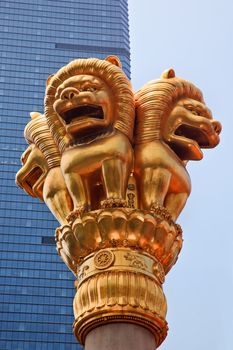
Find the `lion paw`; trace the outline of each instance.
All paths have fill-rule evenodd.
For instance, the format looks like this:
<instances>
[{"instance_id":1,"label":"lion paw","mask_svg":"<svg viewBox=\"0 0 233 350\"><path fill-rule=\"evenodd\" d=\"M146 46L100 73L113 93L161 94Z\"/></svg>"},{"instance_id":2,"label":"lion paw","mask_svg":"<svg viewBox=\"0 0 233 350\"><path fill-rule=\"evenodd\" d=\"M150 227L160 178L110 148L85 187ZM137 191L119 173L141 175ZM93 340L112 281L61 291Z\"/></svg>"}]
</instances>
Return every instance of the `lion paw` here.
<instances>
[{"instance_id":1,"label":"lion paw","mask_svg":"<svg viewBox=\"0 0 233 350\"><path fill-rule=\"evenodd\" d=\"M102 209L111 208L123 207L127 207L127 201L123 199L119 198L108 198L110 199L106 199L102 201L101 202L101 207Z\"/></svg>"},{"instance_id":2,"label":"lion paw","mask_svg":"<svg viewBox=\"0 0 233 350\"><path fill-rule=\"evenodd\" d=\"M87 206L83 205L78 207L76 207L73 211L72 210L66 218L69 223L71 224L77 217L81 218L84 213L88 211L88 210Z\"/></svg>"},{"instance_id":3,"label":"lion paw","mask_svg":"<svg viewBox=\"0 0 233 350\"><path fill-rule=\"evenodd\" d=\"M171 223L173 222L172 217L170 213L165 207L161 206L160 207L157 203L153 203L151 206L150 210L152 213L153 214L167 220L170 224Z\"/></svg>"}]
</instances>

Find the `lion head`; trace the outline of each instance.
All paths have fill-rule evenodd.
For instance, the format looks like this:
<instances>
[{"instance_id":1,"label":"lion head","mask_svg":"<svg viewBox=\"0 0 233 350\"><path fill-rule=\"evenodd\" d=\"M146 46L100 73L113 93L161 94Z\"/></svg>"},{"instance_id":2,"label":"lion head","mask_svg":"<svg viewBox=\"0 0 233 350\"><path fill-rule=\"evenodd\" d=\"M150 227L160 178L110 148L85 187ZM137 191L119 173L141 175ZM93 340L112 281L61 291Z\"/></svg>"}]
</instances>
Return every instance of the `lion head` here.
<instances>
[{"instance_id":1,"label":"lion head","mask_svg":"<svg viewBox=\"0 0 233 350\"><path fill-rule=\"evenodd\" d=\"M38 147L34 144L30 144L21 156L21 162L22 166L17 173L15 178L16 184L32 197L39 197L43 202L43 188L45 179L49 169L44 155Z\"/></svg>"},{"instance_id":2,"label":"lion head","mask_svg":"<svg viewBox=\"0 0 233 350\"><path fill-rule=\"evenodd\" d=\"M21 160L22 168L16 173L16 182L19 187L23 188L30 196L37 197L43 200L43 188L45 179L50 168L59 167L61 158L58 148L53 139L45 117L40 112L30 112L31 120L27 124L24 130L24 137L29 145L22 155Z\"/></svg>"},{"instance_id":3,"label":"lion head","mask_svg":"<svg viewBox=\"0 0 233 350\"><path fill-rule=\"evenodd\" d=\"M134 112L134 99L131 84L121 69L119 59L114 56L110 56L104 60L94 58L84 59L78 59L71 62L66 66L62 68L53 76L48 81L45 99L45 114L52 134L59 147L61 152L69 145L75 141L89 136L107 132L113 128L117 129L132 139L133 134Z\"/></svg>"},{"instance_id":4,"label":"lion head","mask_svg":"<svg viewBox=\"0 0 233 350\"><path fill-rule=\"evenodd\" d=\"M219 135L221 131L221 124L212 118L211 112L206 106L201 91L189 81L176 77L174 70L170 69L162 74L161 79L151 81L144 85L136 94L136 123L135 140L136 144L148 142L155 140L161 140L168 144L182 160L197 160L202 158L202 153L201 148L211 148L216 146L219 142Z\"/></svg>"}]
</instances>

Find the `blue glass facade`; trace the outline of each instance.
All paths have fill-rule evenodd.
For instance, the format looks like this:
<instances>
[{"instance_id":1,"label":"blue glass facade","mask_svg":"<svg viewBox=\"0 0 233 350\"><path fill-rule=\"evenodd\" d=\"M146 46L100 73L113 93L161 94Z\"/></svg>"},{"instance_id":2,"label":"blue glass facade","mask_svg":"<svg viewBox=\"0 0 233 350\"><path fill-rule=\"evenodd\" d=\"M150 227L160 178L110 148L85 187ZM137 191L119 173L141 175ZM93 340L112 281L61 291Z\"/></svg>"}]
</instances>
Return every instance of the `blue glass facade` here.
<instances>
[{"instance_id":1,"label":"blue glass facade","mask_svg":"<svg viewBox=\"0 0 233 350\"><path fill-rule=\"evenodd\" d=\"M0 11L0 26L1 38L0 63L1 67L0 80L0 107L1 131L0 140L1 184L0 215L1 219L0 250L0 350L47 350L79 349L72 332L73 313L72 306L74 291L73 276L56 253L53 236L54 230L58 225L44 204L28 196L14 185L14 177L20 166L20 157L26 146L23 136L24 127L29 120L29 112L34 111L43 112L43 101L46 77L74 58L83 57L96 57L103 58L111 54L117 54L121 59L126 74L130 76L130 66L127 0L6 0L1 2Z\"/></svg>"}]
</instances>

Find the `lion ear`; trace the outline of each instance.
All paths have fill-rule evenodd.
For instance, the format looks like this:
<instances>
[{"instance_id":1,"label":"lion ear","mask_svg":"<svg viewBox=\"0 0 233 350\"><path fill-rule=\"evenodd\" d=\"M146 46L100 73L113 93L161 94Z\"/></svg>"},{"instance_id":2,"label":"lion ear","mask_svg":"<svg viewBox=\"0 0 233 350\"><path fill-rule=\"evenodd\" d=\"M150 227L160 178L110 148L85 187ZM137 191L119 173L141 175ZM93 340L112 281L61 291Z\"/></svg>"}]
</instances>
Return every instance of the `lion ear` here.
<instances>
[{"instance_id":1,"label":"lion ear","mask_svg":"<svg viewBox=\"0 0 233 350\"><path fill-rule=\"evenodd\" d=\"M46 88L48 86L50 82L54 75L55 74L51 74L47 79L46 84Z\"/></svg>"},{"instance_id":2,"label":"lion ear","mask_svg":"<svg viewBox=\"0 0 233 350\"><path fill-rule=\"evenodd\" d=\"M122 65L120 60L119 57L112 55L110 56L108 56L104 59L107 61L113 64L114 65L120 67L118 68L122 68Z\"/></svg>"},{"instance_id":3,"label":"lion ear","mask_svg":"<svg viewBox=\"0 0 233 350\"><path fill-rule=\"evenodd\" d=\"M167 79L174 78L175 76L175 71L171 68L170 68L166 70L162 73L161 78L162 79Z\"/></svg>"}]
</instances>

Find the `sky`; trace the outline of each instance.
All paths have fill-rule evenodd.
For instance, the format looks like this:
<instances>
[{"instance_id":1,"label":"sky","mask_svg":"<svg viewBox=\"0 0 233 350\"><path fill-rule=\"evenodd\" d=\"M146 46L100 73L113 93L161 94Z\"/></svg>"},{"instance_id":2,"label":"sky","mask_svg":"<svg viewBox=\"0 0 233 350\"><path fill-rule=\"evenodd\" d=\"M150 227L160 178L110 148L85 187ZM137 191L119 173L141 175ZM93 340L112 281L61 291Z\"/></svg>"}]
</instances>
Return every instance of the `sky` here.
<instances>
[{"instance_id":1,"label":"sky","mask_svg":"<svg viewBox=\"0 0 233 350\"><path fill-rule=\"evenodd\" d=\"M233 97L233 4L232 0L185 0L129 0L131 48L131 67L132 83L135 90L139 89L147 81L158 78L165 69L172 67L175 71L176 75L191 81L202 90L206 104L212 111L214 118L222 123L221 143L214 149L205 150L203 160L189 163L187 167L192 181L192 192L184 209L177 221L182 226L184 242L178 261L166 278L164 289L168 304L167 320L169 325L169 334L159 349L164 350L233 350L233 230L232 226L233 210L232 200L233 194L233 139L232 135L233 123L232 107Z\"/></svg>"}]
</instances>

